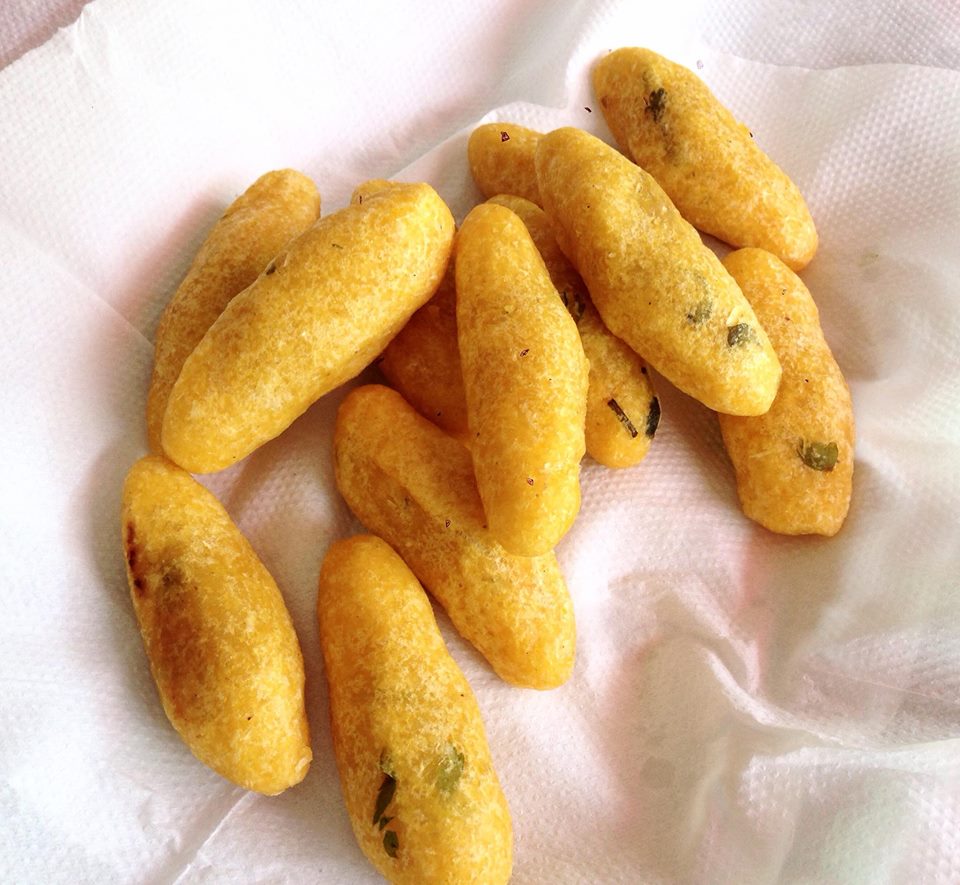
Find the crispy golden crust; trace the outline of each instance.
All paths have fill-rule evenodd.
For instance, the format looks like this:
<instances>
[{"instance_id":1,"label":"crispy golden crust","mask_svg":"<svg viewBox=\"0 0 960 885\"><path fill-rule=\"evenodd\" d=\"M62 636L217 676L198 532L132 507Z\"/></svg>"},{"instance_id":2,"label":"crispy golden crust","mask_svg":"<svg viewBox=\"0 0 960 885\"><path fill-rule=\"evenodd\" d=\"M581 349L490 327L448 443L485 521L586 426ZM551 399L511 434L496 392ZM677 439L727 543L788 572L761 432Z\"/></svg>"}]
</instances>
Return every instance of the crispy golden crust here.
<instances>
[{"instance_id":1,"label":"crispy golden crust","mask_svg":"<svg viewBox=\"0 0 960 885\"><path fill-rule=\"evenodd\" d=\"M562 128L543 136L537 151L537 170L545 209L555 226L558 242L581 275L606 326L682 390L718 412L749 415L762 414L771 406L779 382L780 367L770 341L737 285L649 175L599 139L575 128Z\"/></svg>"},{"instance_id":2,"label":"crispy golden crust","mask_svg":"<svg viewBox=\"0 0 960 885\"><path fill-rule=\"evenodd\" d=\"M767 528L778 533L835 535L842 525L849 509L854 465L854 420L849 389L822 333L816 304L800 279L778 257L759 249L748 248L730 254L723 262L742 288L769 334L784 369L780 390L771 408L764 416L747 418L719 415L723 440L736 472L738 493L745 514Z\"/></svg>"},{"instance_id":3,"label":"crispy golden crust","mask_svg":"<svg viewBox=\"0 0 960 885\"><path fill-rule=\"evenodd\" d=\"M152 672L167 716L195 756L225 778L245 788L273 795L303 780L312 757L304 705L304 672L300 647L288 613L275 582L217 500L184 471L155 455L137 461L128 473L123 492L122 530L131 595Z\"/></svg>"},{"instance_id":4,"label":"crispy golden crust","mask_svg":"<svg viewBox=\"0 0 960 885\"><path fill-rule=\"evenodd\" d=\"M799 271L815 254L819 239L810 213L795 183L758 147L747 127L737 121L695 74L651 51L639 48L622 48L602 58L593 69L593 86L608 124L622 150L656 179L684 217L698 228L734 246L759 246L779 256L790 267Z\"/></svg>"},{"instance_id":5,"label":"crispy golden crust","mask_svg":"<svg viewBox=\"0 0 960 885\"><path fill-rule=\"evenodd\" d=\"M334 461L337 486L356 518L396 549L420 580L446 610L455 628L480 651L499 675L511 684L542 689L557 687L568 678L574 662L575 630L572 603L554 553L529 558L508 554L487 529L468 450L418 413L396 392L380 385L367 385L351 392L339 409L334 437Z\"/></svg>"},{"instance_id":6,"label":"crispy golden crust","mask_svg":"<svg viewBox=\"0 0 960 885\"><path fill-rule=\"evenodd\" d=\"M454 229L453 216L434 190L425 183L391 187L317 222L271 262L254 284L234 298L186 361L171 394L163 425L162 442L167 456L188 470L206 472L223 469L282 432L320 396L352 377L370 363L439 285L449 258Z\"/></svg>"},{"instance_id":7,"label":"crispy golden crust","mask_svg":"<svg viewBox=\"0 0 960 885\"><path fill-rule=\"evenodd\" d=\"M286 169L266 173L231 204L211 231L195 257L187 274L164 311L156 332L154 366L147 402L147 421L148 439L151 451L160 454L162 421L170 393L184 362L232 298L255 281L268 262L291 240L315 222L320 213L320 198L315 185L306 175Z\"/></svg>"},{"instance_id":8,"label":"crispy golden crust","mask_svg":"<svg viewBox=\"0 0 960 885\"><path fill-rule=\"evenodd\" d=\"M474 469L491 532L509 552L532 557L552 550L572 524L580 505L579 465L585 451L584 422L589 369L576 327L563 305L524 223L511 211L499 205L483 204L474 208L464 221L456 242L457 327Z\"/></svg>"},{"instance_id":9,"label":"crispy golden crust","mask_svg":"<svg viewBox=\"0 0 960 885\"><path fill-rule=\"evenodd\" d=\"M534 162L536 147L542 133L512 123L491 123L477 127L468 140L468 161L473 178L482 194L487 198L500 194L518 195L540 206L540 197Z\"/></svg>"},{"instance_id":10,"label":"crispy golden crust","mask_svg":"<svg viewBox=\"0 0 960 885\"><path fill-rule=\"evenodd\" d=\"M584 352L589 363L589 378L585 425L586 452L604 466L617 468L635 465L646 455L659 423L660 407L642 358L605 327L580 276L559 247L553 228L545 212L530 201L511 195L499 195L488 200L514 211L524 223L544 261L552 281L578 328Z\"/></svg>"},{"instance_id":11,"label":"crispy golden crust","mask_svg":"<svg viewBox=\"0 0 960 885\"><path fill-rule=\"evenodd\" d=\"M430 605L419 583L397 554L378 537L360 536L335 543L328 551L321 569L317 610L329 692L333 746L351 826L363 851L380 873L393 883L507 883L512 867L512 829L508 807L492 763L479 708L470 687L444 645Z\"/></svg>"}]
</instances>

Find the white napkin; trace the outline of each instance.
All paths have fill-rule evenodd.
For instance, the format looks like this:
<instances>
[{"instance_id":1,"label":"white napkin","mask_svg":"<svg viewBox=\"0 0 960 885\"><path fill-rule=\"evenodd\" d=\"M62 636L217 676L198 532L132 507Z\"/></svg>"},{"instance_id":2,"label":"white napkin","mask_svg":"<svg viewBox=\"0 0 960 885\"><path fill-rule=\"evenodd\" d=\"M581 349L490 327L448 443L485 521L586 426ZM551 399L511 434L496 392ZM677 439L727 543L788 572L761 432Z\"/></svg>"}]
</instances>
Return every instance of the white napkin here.
<instances>
[{"instance_id":1,"label":"white napkin","mask_svg":"<svg viewBox=\"0 0 960 885\"><path fill-rule=\"evenodd\" d=\"M74 24L0 73L0 326L8 337L0 352L0 575L0 880L41 882L378 882L353 840L331 756L324 678L313 612L319 563L331 541L359 530L334 488L330 457L332 421L343 390L327 396L283 435L228 471L207 479L253 543L285 593L304 649L315 760L305 783L274 799L235 789L195 761L164 718L152 684L125 586L118 520L122 476L145 448L143 411L156 319L225 204L267 169L293 165L317 179L327 213L343 205L355 183L377 175L429 179L461 218L477 198L464 160L467 135L480 122L505 118L540 128L575 124L610 139L590 91L587 71L604 50L644 44L696 69L803 189L818 224L822 248L803 276L819 305L826 335L852 387L858 433L854 499L847 524L835 539L778 537L743 518L713 415L659 380L664 419L648 459L620 473L584 463L582 516L558 550L578 614L578 663L569 684L545 694L505 686L439 614L444 635L478 696L515 827L515 883L895 883L960 881L960 299L960 30L947 2L772 3L523 2L287 4L95 0Z\"/></svg>"}]
</instances>

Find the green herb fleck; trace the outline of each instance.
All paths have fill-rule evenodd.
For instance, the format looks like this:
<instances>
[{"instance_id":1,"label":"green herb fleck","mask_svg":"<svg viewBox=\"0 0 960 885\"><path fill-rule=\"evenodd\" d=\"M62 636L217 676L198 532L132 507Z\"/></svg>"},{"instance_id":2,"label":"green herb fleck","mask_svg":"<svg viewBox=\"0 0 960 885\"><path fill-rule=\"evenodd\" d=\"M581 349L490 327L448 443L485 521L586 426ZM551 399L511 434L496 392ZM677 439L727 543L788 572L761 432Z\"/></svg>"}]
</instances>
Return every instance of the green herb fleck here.
<instances>
[{"instance_id":1,"label":"green herb fleck","mask_svg":"<svg viewBox=\"0 0 960 885\"><path fill-rule=\"evenodd\" d=\"M658 428L661 415L661 410L658 398L653 396L650 403L645 430L645 435L649 438L653 438Z\"/></svg>"},{"instance_id":2,"label":"green herb fleck","mask_svg":"<svg viewBox=\"0 0 960 885\"><path fill-rule=\"evenodd\" d=\"M659 122L665 109L666 103L666 90L662 87L655 90L651 91L648 97L645 101L645 112L650 114L655 124Z\"/></svg>"},{"instance_id":3,"label":"green herb fleck","mask_svg":"<svg viewBox=\"0 0 960 885\"><path fill-rule=\"evenodd\" d=\"M372 822L375 826L380 821L393 798L396 790L396 781L394 777L389 774L385 774L384 779L378 792L373 815Z\"/></svg>"},{"instance_id":4,"label":"green herb fleck","mask_svg":"<svg viewBox=\"0 0 960 885\"><path fill-rule=\"evenodd\" d=\"M804 442L801 438L797 445L797 453L805 465L812 469L824 472L831 472L836 465L838 458L838 447L836 442L823 443L819 442Z\"/></svg>"},{"instance_id":5,"label":"green herb fleck","mask_svg":"<svg viewBox=\"0 0 960 885\"><path fill-rule=\"evenodd\" d=\"M611 398L607 402L608 407L613 411L619 421L626 429L632 438L636 438L639 434L635 426L615 399Z\"/></svg>"},{"instance_id":6,"label":"green herb fleck","mask_svg":"<svg viewBox=\"0 0 960 885\"><path fill-rule=\"evenodd\" d=\"M161 583L162 589L167 590L176 589L182 587L186 581L186 577L180 568L175 564L164 564L162 567Z\"/></svg>"},{"instance_id":7,"label":"green herb fleck","mask_svg":"<svg viewBox=\"0 0 960 885\"><path fill-rule=\"evenodd\" d=\"M728 328L727 341L728 346L733 347L756 342L756 335L752 328L746 323L740 323Z\"/></svg>"},{"instance_id":8,"label":"green herb fleck","mask_svg":"<svg viewBox=\"0 0 960 885\"><path fill-rule=\"evenodd\" d=\"M686 318L687 322L694 326L698 326L710 318L712 311L712 301L709 299L703 299L687 311Z\"/></svg>"},{"instance_id":9,"label":"green herb fleck","mask_svg":"<svg viewBox=\"0 0 960 885\"><path fill-rule=\"evenodd\" d=\"M441 792L449 794L456 788L462 774L465 762L465 757L452 743L448 743L443 754L439 760L436 781L437 787Z\"/></svg>"},{"instance_id":10,"label":"green herb fleck","mask_svg":"<svg viewBox=\"0 0 960 885\"><path fill-rule=\"evenodd\" d=\"M585 311L585 302L580 293L575 291L571 294L567 290L563 290L560 294L561 300L576 323L578 324L582 318Z\"/></svg>"},{"instance_id":11,"label":"green herb fleck","mask_svg":"<svg viewBox=\"0 0 960 885\"><path fill-rule=\"evenodd\" d=\"M383 836L383 844L385 852L392 858L396 858L398 853L399 843L398 837L396 832L392 830L387 830Z\"/></svg>"}]
</instances>

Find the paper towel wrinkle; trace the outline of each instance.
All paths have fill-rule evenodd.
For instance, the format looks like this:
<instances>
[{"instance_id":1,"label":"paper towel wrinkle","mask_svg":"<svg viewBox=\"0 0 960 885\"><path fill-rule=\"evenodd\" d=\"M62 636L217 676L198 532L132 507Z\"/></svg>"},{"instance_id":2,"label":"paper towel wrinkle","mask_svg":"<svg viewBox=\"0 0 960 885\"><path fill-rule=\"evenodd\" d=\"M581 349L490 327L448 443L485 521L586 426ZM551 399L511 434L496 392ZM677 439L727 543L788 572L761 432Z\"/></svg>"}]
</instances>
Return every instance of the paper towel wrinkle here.
<instances>
[{"instance_id":1,"label":"paper towel wrinkle","mask_svg":"<svg viewBox=\"0 0 960 885\"><path fill-rule=\"evenodd\" d=\"M508 86L496 104L505 105L512 98L545 107L566 108L570 103L568 99L571 87L577 79L573 72L577 48L590 42L590 20L605 14L604 4L591 3L587 0L579 0L574 11L558 10L555 3L543 2L528 5L529 9L513 31L510 48L504 59L504 69L509 71ZM550 39L541 41L532 35L550 33Z\"/></svg>"},{"instance_id":2,"label":"paper towel wrinkle","mask_svg":"<svg viewBox=\"0 0 960 885\"><path fill-rule=\"evenodd\" d=\"M122 70L118 55L118 42L114 31L102 14L100 3L90 2L83 7L75 21L61 30L62 34L79 74L75 73L78 85L82 87L85 80L94 86L105 86L104 92L109 92L112 85L122 83L124 75L130 72Z\"/></svg>"},{"instance_id":3,"label":"paper towel wrinkle","mask_svg":"<svg viewBox=\"0 0 960 885\"><path fill-rule=\"evenodd\" d=\"M811 651L816 649L830 631L829 612L839 596L839 580L795 582L779 579L776 572L767 567L765 573L756 577L757 599L751 606L747 620L756 628L755 637L758 666L761 676L758 690L779 708L788 709L795 706L798 676L801 663Z\"/></svg>"},{"instance_id":4,"label":"paper towel wrinkle","mask_svg":"<svg viewBox=\"0 0 960 885\"><path fill-rule=\"evenodd\" d=\"M165 861L150 872L150 881L172 883L180 881L185 873L189 872L194 860L207 842L215 836L217 832L230 817L238 807L256 800L256 794L234 788L224 794L221 801L215 804L203 818L194 822L189 830L190 838L177 843L174 850Z\"/></svg>"},{"instance_id":5,"label":"paper towel wrinkle","mask_svg":"<svg viewBox=\"0 0 960 885\"><path fill-rule=\"evenodd\" d=\"M757 644L762 634L746 632L729 636L725 642L712 637L722 637L726 629L721 611L716 613L717 623L712 623L709 614L703 622L703 613L708 607L699 607L693 611L694 623L689 623L689 612L681 609L679 615L670 616L664 609L664 605L676 610L677 600L667 594L663 594L655 617L651 618L665 634L692 642L706 654L718 686L722 687L734 706L756 724L778 727L777 723L787 723L790 729L800 729L821 740L847 740L846 731L837 732L825 719L812 722L796 717L786 709L767 699L765 665L772 673L787 670L776 660L770 661L762 654L757 654ZM864 677L849 677L866 685L894 688ZM826 713L825 697L819 697L820 708ZM777 638L778 647L783 644L784 635L782 629ZM843 651L839 656L844 659L852 658L851 652ZM843 672L834 665L832 671L839 675ZM960 722L952 721L951 728L960 727ZM901 647L897 654L903 656L907 652ZM690 595L688 587L683 589L686 596ZM837 723L843 722L842 716L838 716ZM698 621L705 626L696 628Z\"/></svg>"},{"instance_id":6,"label":"paper towel wrinkle","mask_svg":"<svg viewBox=\"0 0 960 885\"><path fill-rule=\"evenodd\" d=\"M75 20L86 0L7 0L0 15L0 31L2 35L0 46L0 70L27 52L40 45L54 34L58 28L66 25Z\"/></svg>"},{"instance_id":7,"label":"paper towel wrinkle","mask_svg":"<svg viewBox=\"0 0 960 885\"><path fill-rule=\"evenodd\" d=\"M721 763L726 702L705 673L702 654L687 638L665 636L638 655L626 658L633 666L624 667L608 684L596 729L603 738L597 745L608 749L599 756L617 773L620 785L617 805L611 809L610 818L632 822L631 838L624 840L624 850L635 869L653 873L669 882L688 881L695 847L704 826L711 795L723 772ZM611 755L610 748L619 747L626 751ZM621 876L626 867L617 866Z\"/></svg>"},{"instance_id":8,"label":"paper towel wrinkle","mask_svg":"<svg viewBox=\"0 0 960 885\"><path fill-rule=\"evenodd\" d=\"M634 667L625 668L618 678L630 684L626 697L609 700L602 707L611 711L601 722L620 723L625 713L638 722L657 722L675 731L652 731L646 753L636 757L619 755L610 761L624 779L624 804L641 814L645 804L643 790L673 788L676 814L683 814L687 835L677 833L645 830L645 842L656 846L654 857L645 859L655 866L666 858L688 856L708 813L704 809L715 800L714 793L726 794L740 765L730 754L748 760L757 747L729 738L729 734L753 735L753 743L776 748L801 746L824 738L799 721L786 728L782 711L760 705L738 682L723 659L727 657L705 647L701 637L677 632L676 626L658 618L663 635L643 652L645 659L633 660ZM668 719L657 716L665 692L674 699ZM602 746L626 746L624 739L610 736L608 740L599 742L596 751L602 756ZM668 878L683 874L682 866L660 869ZM630 778L623 766L638 765L636 777ZM643 687L633 689L636 674L643 674ZM690 716L696 721L696 729L688 734ZM643 708L649 702L652 714L644 717ZM664 851L664 841L673 843L673 849ZM713 678L702 678L708 671Z\"/></svg>"},{"instance_id":9,"label":"paper towel wrinkle","mask_svg":"<svg viewBox=\"0 0 960 885\"><path fill-rule=\"evenodd\" d=\"M804 64L817 68L885 62L960 68L960 33L957 29L956 7L938 0L917 0L907 5L891 0L850 0L842 4L792 2L772 4L759 0L747 0L732 16L725 5L704 6L703 34L705 39L719 50L768 63Z\"/></svg>"},{"instance_id":10,"label":"paper towel wrinkle","mask_svg":"<svg viewBox=\"0 0 960 885\"><path fill-rule=\"evenodd\" d=\"M882 872L899 855L910 856L910 846L901 846L907 834L894 809L907 806L911 798L909 780L887 776L881 780L873 774L846 770L829 763L819 765L808 758L798 765L779 759L764 760L761 756L750 767L744 780L751 785L750 793L741 793L747 807L759 808L763 816L751 817L741 831L726 829L726 838L740 842L752 831L766 837L768 854L773 848L779 856L778 878L764 881L807 882L853 882L890 881ZM804 804L815 796L818 782L822 784L822 796L829 802L846 795L855 813L832 815L815 806L806 813ZM809 851L809 844L830 844L830 851L819 856ZM781 807L786 813L785 817L776 813Z\"/></svg>"},{"instance_id":11,"label":"paper towel wrinkle","mask_svg":"<svg viewBox=\"0 0 960 885\"><path fill-rule=\"evenodd\" d=\"M857 774L861 769L862 756L856 751L822 749L812 750L810 735L801 730L786 730L780 727L765 731L752 717L739 714L735 707L732 720L729 715L718 715L715 737L707 737L707 745L714 747L715 760L711 777L699 777L699 802L711 810L705 817L713 819L712 824L704 824L704 829L720 829L724 843L735 843L743 838L738 832L733 808L739 784L749 782L744 773L759 766L769 766L769 761L776 760L774 772L799 754L803 757L799 764L803 771L818 764L826 765L833 771L846 759L851 758L850 770ZM779 811L779 817L788 823L797 806L797 801L789 802L787 796L782 796L768 808L771 814L754 818L755 825L772 824L778 816L771 812ZM711 869L710 854L701 847L695 854L703 871ZM771 878L749 879L749 881L779 881L779 864L774 863ZM758 803L756 799L744 804L743 811L747 812ZM765 863L772 863L769 845L767 856L756 859ZM811 755L818 752L825 761L817 763ZM790 843L789 837L781 848L784 856ZM705 881L717 881L715 870ZM769 777L764 776L761 781L766 790ZM725 879L721 877L718 881L740 881L735 877ZM712 783L713 794L703 788ZM749 867L756 875L758 867ZM694 881L705 880L695 876Z\"/></svg>"},{"instance_id":12,"label":"paper towel wrinkle","mask_svg":"<svg viewBox=\"0 0 960 885\"><path fill-rule=\"evenodd\" d=\"M0 244L12 255L17 255L21 266L26 267L35 262L41 264L48 272L52 267L61 279L61 285L69 285L86 298L94 300L137 334L144 338L143 332L125 315L73 271L68 261L48 248L41 240L23 234L17 227L14 221L6 217L0 211ZM4 317L18 333L22 331L21 318L26 319L38 306L26 297L27 292L20 292L4 306Z\"/></svg>"}]
</instances>

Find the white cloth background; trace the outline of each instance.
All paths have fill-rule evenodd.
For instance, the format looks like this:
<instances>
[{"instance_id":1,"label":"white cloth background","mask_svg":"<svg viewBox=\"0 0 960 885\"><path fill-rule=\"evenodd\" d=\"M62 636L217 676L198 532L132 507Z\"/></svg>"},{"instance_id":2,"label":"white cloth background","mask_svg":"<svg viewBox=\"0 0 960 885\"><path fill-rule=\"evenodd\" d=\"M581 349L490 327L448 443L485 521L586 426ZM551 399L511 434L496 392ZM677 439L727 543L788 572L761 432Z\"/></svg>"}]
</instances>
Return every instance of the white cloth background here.
<instances>
[{"instance_id":1,"label":"white cloth background","mask_svg":"<svg viewBox=\"0 0 960 885\"><path fill-rule=\"evenodd\" d=\"M345 4L94 0L71 25L0 72L0 327L8 337L0 359L0 877L10 882L377 882L352 839L331 756L324 679L313 612L319 562L330 541L358 530L331 482L330 434L341 391L327 396L282 436L237 466L208 480L276 577L291 609L304 651L315 760L305 783L272 800L234 788L196 762L162 716L124 584L118 521L120 487L127 468L145 449L143 410L156 320L211 225L229 201L266 169L293 165L316 178L327 213L343 205L355 183L380 175L431 180L460 218L477 198L465 162L466 137L478 122L506 118L543 128L574 123L609 138L590 93L587 71L602 51L644 44L696 69L804 190L821 232L821 251L803 275L821 309L824 330L852 387L858 427L855 491L848 523L835 539L775 537L742 517L713 415L660 380L663 420L649 458L635 469L615 473L586 462L582 516L559 549L578 618L578 662L570 683L548 694L510 688L438 616L450 648L476 690L516 831L516 883L889 883L960 882L960 247L960 11L954 2L601 2L548 0Z\"/></svg>"}]
</instances>

